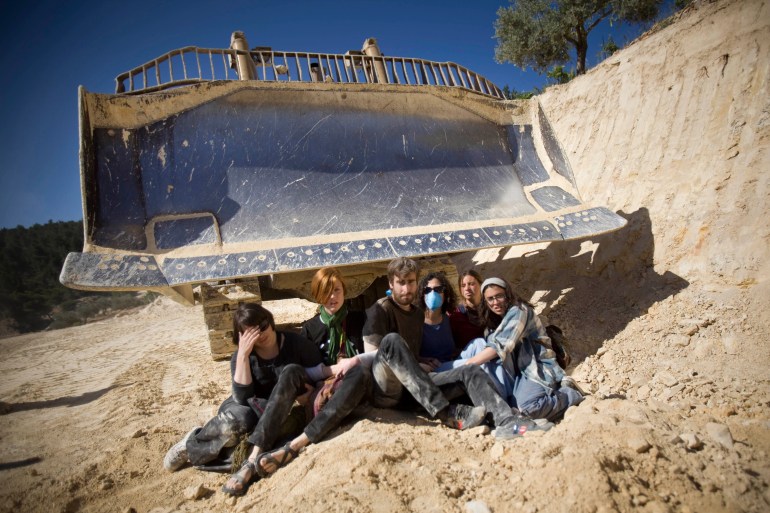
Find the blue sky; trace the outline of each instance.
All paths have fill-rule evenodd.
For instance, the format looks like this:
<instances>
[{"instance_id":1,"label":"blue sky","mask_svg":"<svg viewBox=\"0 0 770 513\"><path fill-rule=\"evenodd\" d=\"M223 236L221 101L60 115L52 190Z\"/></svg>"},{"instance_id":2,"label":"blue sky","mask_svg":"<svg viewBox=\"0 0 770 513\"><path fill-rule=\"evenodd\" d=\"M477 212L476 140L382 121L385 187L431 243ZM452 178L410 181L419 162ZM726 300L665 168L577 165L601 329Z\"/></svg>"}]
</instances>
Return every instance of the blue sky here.
<instances>
[{"instance_id":1,"label":"blue sky","mask_svg":"<svg viewBox=\"0 0 770 513\"><path fill-rule=\"evenodd\" d=\"M115 76L168 51L185 46L227 48L232 30L244 30L251 46L270 46L276 50L339 53L360 48L365 38L376 37L384 55L455 62L485 76L498 85L522 91L546 85L546 77L494 61L494 23L498 8L509 5L507 0L464 0L316 1L210 1L135 0L130 2L106 0L12 2L4 0L0 3L2 73L0 77L0 227L82 219L78 154L77 86L81 85L94 92L113 93ZM589 50L589 67L597 63L601 42L607 38L608 25L593 32ZM640 33L639 27L614 27L613 37L621 47Z\"/></svg>"}]
</instances>

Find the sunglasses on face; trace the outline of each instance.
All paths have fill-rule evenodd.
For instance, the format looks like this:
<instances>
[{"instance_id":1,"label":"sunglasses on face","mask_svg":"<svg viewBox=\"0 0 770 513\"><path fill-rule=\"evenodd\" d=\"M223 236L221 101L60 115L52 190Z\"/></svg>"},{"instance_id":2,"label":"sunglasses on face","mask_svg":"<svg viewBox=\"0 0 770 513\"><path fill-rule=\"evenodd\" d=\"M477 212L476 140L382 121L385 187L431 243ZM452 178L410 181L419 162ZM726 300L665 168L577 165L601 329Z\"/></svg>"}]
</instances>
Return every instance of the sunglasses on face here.
<instances>
[{"instance_id":1,"label":"sunglasses on face","mask_svg":"<svg viewBox=\"0 0 770 513\"><path fill-rule=\"evenodd\" d=\"M505 293L501 293L494 296L489 297L485 298L488 304L492 304L500 302L505 302L506 298Z\"/></svg>"},{"instance_id":2,"label":"sunglasses on face","mask_svg":"<svg viewBox=\"0 0 770 513\"><path fill-rule=\"evenodd\" d=\"M434 291L440 294L444 293L445 288L444 285L440 285L433 287L427 286L424 288L423 293L427 295L428 294L433 291Z\"/></svg>"}]
</instances>

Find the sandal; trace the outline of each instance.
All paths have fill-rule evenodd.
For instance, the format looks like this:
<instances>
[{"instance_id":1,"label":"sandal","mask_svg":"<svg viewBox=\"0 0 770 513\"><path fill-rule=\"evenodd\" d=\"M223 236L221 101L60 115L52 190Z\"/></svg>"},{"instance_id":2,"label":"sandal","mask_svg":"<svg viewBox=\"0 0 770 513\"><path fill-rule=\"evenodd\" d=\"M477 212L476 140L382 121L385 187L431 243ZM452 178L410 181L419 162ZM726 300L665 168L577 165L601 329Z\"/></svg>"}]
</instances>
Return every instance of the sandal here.
<instances>
[{"instance_id":1,"label":"sandal","mask_svg":"<svg viewBox=\"0 0 770 513\"><path fill-rule=\"evenodd\" d=\"M266 452L259 455L256 460L257 472L263 477L270 475L279 469L283 467L295 459L299 455L299 451L295 450L288 443L282 447L271 452ZM264 460L273 464L276 468L274 472L269 472L262 467L261 462ZM279 451L283 451L283 455L279 462L273 454Z\"/></svg>"},{"instance_id":2,"label":"sandal","mask_svg":"<svg viewBox=\"0 0 770 513\"><path fill-rule=\"evenodd\" d=\"M245 494L255 475L262 475L259 471L259 467L255 461L247 459L236 473L231 475L231 479L233 479L242 487L238 489L227 487L227 484L223 485L221 491L232 496L241 496ZM247 475L244 470L248 471Z\"/></svg>"}]
</instances>

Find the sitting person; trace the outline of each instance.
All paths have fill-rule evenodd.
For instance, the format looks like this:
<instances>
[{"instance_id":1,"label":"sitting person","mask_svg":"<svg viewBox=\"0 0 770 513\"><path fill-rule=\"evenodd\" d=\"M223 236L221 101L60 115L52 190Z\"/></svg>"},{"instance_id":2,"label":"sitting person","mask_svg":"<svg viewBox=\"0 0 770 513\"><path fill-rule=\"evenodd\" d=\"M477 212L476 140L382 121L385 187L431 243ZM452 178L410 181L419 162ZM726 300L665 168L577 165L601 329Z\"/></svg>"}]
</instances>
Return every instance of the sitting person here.
<instances>
[{"instance_id":1,"label":"sitting person","mask_svg":"<svg viewBox=\"0 0 770 513\"><path fill-rule=\"evenodd\" d=\"M325 358L325 364L330 365L336 363L338 358L350 358L362 352L363 344L361 336L365 318L362 312L349 312L345 301L346 287L340 272L336 268L327 267L317 271L311 282L311 293L313 297L319 304L318 313L313 317L302 324L300 334L311 340L318 346Z\"/></svg>"},{"instance_id":2,"label":"sitting person","mask_svg":"<svg viewBox=\"0 0 770 513\"><path fill-rule=\"evenodd\" d=\"M233 338L238 347L231 360L232 394L220 407L218 415L201 428L195 428L167 452L163 466L170 471L178 470L189 462L199 465L215 460L223 449L236 444L240 435L250 433L247 441L254 447L241 469L232 476L223 488L224 493L242 495L256 474L267 475L269 469L257 465L257 457L272 448L282 431L295 400L306 401L311 389L310 383L336 373L344 373L346 369L339 367L335 369L323 365L321 353L312 342L301 336L290 332L276 331L273 315L260 304L240 304L233 317ZM270 459L265 457L267 468Z\"/></svg>"},{"instance_id":3,"label":"sitting person","mask_svg":"<svg viewBox=\"0 0 770 513\"><path fill-rule=\"evenodd\" d=\"M499 358L493 358L487 361L477 354L487 346L484 337L486 333L485 323L481 315L481 277L476 271L470 270L465 272L459 280L463 296L463 302L454 309L449 318L452 329L452 339L456 336L461 337L462 345L454 341L455 348L459 347L459 351L450 359L442 359L440 364L434 370L439 373L469 363L479 365L489 374L499 394L508 401L510 394L510 387L506 387L507 379Z\"/></svg>"},{"instance_id":4,"label":"sitting person","mask_svg":"<svg viewBox=\"0 0 770 513\"><path fill-rule=\"evenodd\" d=\"M371 379L369 370L361 366L355 357L358 353L354 339L360 337L361 324L357 324L359 337L349 336L346 330L348 313L345 298L346 289L341 273L336 269L327 267L316 271L311 283L311 293L319 305L319 313L303 323L300 334L312 341L322 352L324 363L332 373L332 378L328 379L325 385L318 386L315 393L310 396L308 407L308 418L313 418L301 434L279 449L257 456L258 473L270 474L294 459L305 446L319 441L353 411L370 392ZM355 330L355 322L351 327Z\"/></svg>"},{"instance_id":5,"label":"sitting person","mask_svg":"<svg viewBox=\"0 0 770 513\"><path fill-rule=\"evenodd\" d=\"M424 318L422 342L420 349L420 362L426 370L433 371L444 362L453 360L455 352L455 344L450 325L449 312L454 308L455 300L455 293L443 272L430 272L421 278L418 288L420 292L420 304L424 311Z\"/></svg>"},{"instance_id":6,"label":"sitting person","mask_svg":"<svg viewBox=\"0 0 770 513\"><path fill-rule=\"evenodd\" d=\"M561 418L568 407L578 404L584 399L572 380L566 378L563 370L558 364L548 336L532 305L515 294L507 281L499 278L489 278L483 282L481 289L484 300L482 304L482 315L486 322L488 333L486 339L477 339L471 342L461 354L461 359L451 363L454 368L466 365L486 365L487 370L510 405L517 407L523 413L534 418L545 418L552 421Z\"/></svg>"},{"instance_id":7,"label":"sitting person","mask_svg":"<svg viewBox=\"0 0 770 513\"><path fill-rule=\"evenodd\" d=\"M371 361L373 385L373 402L376 407L388 408L398 406L405 390L433 417L439 418L447 424L458 429L466 429L480 424L484 421L487 412L491 413L496 425L495 437L499 439L508 439L523 435L527 430L548 429L550 425L539 426L509 406L497 392L488 375L477 366L467 365L447 371L428 374L418 362L425 316L421 310L413 304L417 290L417 264L413 260L401 257L391 261L388 267L388 277L391 295L379 300L367 310L367 318L363 333L365 353L356 358ZM444 390L454 399L457 392L467 394L475 406L459 405L450 405Z\"/></svg>"},{"instance_id":8,"label":"sitting person","mask_svg":"<svg viewBox=\"0 0 770 513\"><path fill-rule=\"evenodd\" d=\"M176 471L189 462L195 465L203 465L217 459L221 450L237 441L238 435L250 433L249 439L255 446L268 448L272 443L288 413L288 409L276 415L276 406L281 402L278 392L290 396L289 407L295 398L305 392L306 374L305 368L313 368L322 363L322 355L310 341L293 333L276 331L272 314L259 304L246 303L238 306L233 318L233 341L238 347L231 360L232 394L220 407L218 415L201 428L196 428L167 452L163 465L167 470Z\"/></svg>"},{"instance_id":9,"label":"sitting person","mask_svg":"<svg viewBox=\"0 0 770 513\"><path fill-rule=\"evenodd\" d=\"M480 314L481 304L481 287L482 279L480 274L474 270L467 270L460 275L458 282L461 297L459 303L450 313L449 319L456 350L455 357L464 349L469 342L475 339L484 337L485 331L485 324Z\"/></svg>"}]
</instances>

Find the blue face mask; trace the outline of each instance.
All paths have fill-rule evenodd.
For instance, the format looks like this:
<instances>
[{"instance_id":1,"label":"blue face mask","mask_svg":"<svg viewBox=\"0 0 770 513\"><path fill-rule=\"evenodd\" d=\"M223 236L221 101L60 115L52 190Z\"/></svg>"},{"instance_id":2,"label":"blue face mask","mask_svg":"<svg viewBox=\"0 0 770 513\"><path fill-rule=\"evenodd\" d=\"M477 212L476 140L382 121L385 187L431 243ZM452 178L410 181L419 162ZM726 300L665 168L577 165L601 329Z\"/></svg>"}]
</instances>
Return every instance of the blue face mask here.
<instances>
[{"instance_id":1,"label":"blue face mask","mask_svg":"<svg viewBox=\"0 0 770 513\"><path fill-rule=\"evenodd\" d=\"M430 310L435 310L441 307L443 301L439 293L435 292L436 291L432 291L424 296L426 307Z\"/></svg>"}]
</instances>

